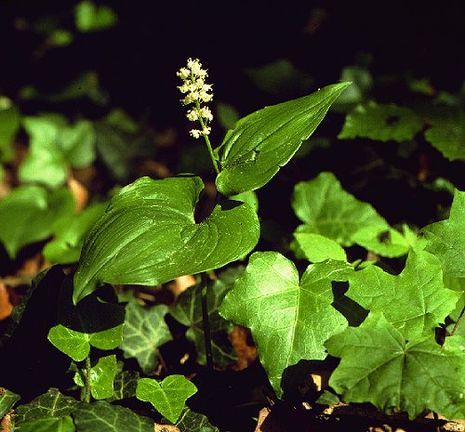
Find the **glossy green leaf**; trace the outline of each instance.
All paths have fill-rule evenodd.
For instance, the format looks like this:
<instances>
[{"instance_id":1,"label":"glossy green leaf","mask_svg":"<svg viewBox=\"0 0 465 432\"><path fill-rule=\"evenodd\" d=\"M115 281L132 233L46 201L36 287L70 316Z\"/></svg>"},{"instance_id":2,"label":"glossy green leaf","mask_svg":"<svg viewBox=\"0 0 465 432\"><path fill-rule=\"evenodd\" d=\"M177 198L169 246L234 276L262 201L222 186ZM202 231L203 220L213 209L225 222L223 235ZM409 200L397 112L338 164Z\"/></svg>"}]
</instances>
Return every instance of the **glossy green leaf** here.
<instances>
[{"instance_id":1,"label":"glossy green leaf","mask_svg":"<svg viewBox=\"0 0 465 432\"><path fill-rule=\"evenodd\" d=\"M448 219L428 225L423 231L427 240L426 250L432 253L438 257L442 264L445 276L450 277L465 277L465 192L456 190Z\"/></svg>"},{"instance_id":2,"label":"glossy green leaf","mask_svg":"<svg viewBox=\"0 0 465 432\"><path fill-rule=\"evenodd\" d=\"M114 383L117 372L117 364L115 355L108 356L99 358L98 362L90 370L90 386L92 397L97 400L111 398L114 394ZM84 383L80 374L77 372L74 378L75 383L84 388Z\"/></svg>"},{"instance_id":3,"label":"glossy green leaf","mask_svg":"<svg viewBox=\"0 0 465 432\"><path fill-rule=\"evenodd\" d=\"M331 105L344 89L348 87L349 83L341 83L328 86L310 95L259 110L241 119L236 125L235 129L227 133L220 149L220 162L222 169L216 180L218 191L227 196L260 188L271 180L281 167L288 163L304 141L313 133L326 114Z\"/></svg>"},{"instance_id":4,"label":"glossy green leaf","mask_svg":"<svg viewBox=\"0 0 465 432\"><path fill-rule=\"evenodd\" d=\"M223 367L236 360L232 347L227 338L227 333L231 327L231 323L225 320L219 315L218 310L226 294L232 287L235 281L243 271L242 267L235 269L229 269L220 274L218 278L208 287L207 296L207 301L211 336L212 338L212 348L213 360L216 365ZM202 365L206 364L206 357L201 298L203 285L199 284L189 288L180 295L175 308L170 313L177 321L186 326L189 327L186 333L186 337L194 343L198 354L197 361Z\"/></svg>"},{"instance_id":5,"label":"glossy green leaf","mask_svg":"<svg viewBox=\"0 0 465 432\"><path fill-rule=\"evenodd\" d=\"M64 183L68 176L69 166L80 168L90 165L95 158L95 135L93 127L89 121L81 120L72 125L68 125L67 121L63 116L49 114L35 117L27 117L23 119L23 125L30 138L30 147L29 152L19 168L19 178L25 182L39 182L51 187L56 187Z\"/></svg>"},{"instance_id":6,"label":"glossy green leaf","mask_svg":"<svg viewBox=\"0 0 465 432\"><path fill-rule=\"evenodd\" d=\"M149 373L153 371L158 363L157 356L157 348L172 339L171 334L165 322L164 317L168 311L168 307L164 305L157 305L149 308L138 305L134 302L130 302L126 307L126 314L123 333L123 341L120 347L123 351L126 358L136 358L140 366L144 372Z\"/></svg>"},{"instance_id":7,"label":"glossy green leaf","mask_svg":"<svg viewBox=\"0 0 465 432\"><path fill-rule=\"evenodd\" d=\"M218 428L210 424L208 418L204 415L193 411L186 407L182 412L180 417L176 424L180 431L181 432L221 432Z\"/></svg>"},{"instance_id":8,"label":"glossy green leaf","mask_svg":"<svg viewBox=\"0 0 465 432\"><path fill-rule=\"evenodd\" d=\"M75 203L70 191L64 188L49 192L40 186L19 186L4 198L0 200L0 227L9 227L0 231L0 238L11 258L15 257L17 253L23 246L46 239L56 232L58 224L63 220L68 220L74 216L75 208Z\"/></svg>"},{"instance_id":9,"label":"glossy green leaf","mask_svg":"<svg viewBox=\"0 0 465 432\"><path fill-rule=\"evenodd\" d=\"M13 407L16 402L20 400L20 396L2 387L0 387L0 419Z\"/></svg>"},{"instance_id":10,"label":"glossy green leaf","mask_svg":"<svg viewBox=\"0 0 465 432\"><path fill-rule=\"evenodd\" d=\"M63 417L57 417L43 418L21 423L17 428L16 426L14 430L18 432L73 432L76 430L72 418L69 416L65 416Z\"/></svg>"},{"instance_id":11,"label":"glossy green leaf","mask_svg":"<svg viewBox=\"0 0 465 432\"><path fill-rule=\"evenodd\" d=\"M196 386L182 375L170 375L160 382L153 379L145 378L139 379L136 392L136 397L140 400L151 403L156 410L172 423L174 423L178 420L185 405L186 400L197 392Z\"/></svg>"},{"instance_id":12,"label":"glossy green leaf","mask_svg":"<svg viewBox=\"0 0 465 432\"><path fill-rule=\"evenodd\" d=\"M97 223L87 238L82 249L80 264L75 276L74 302L78 301L95 290L99 283L156 285L186 274L194 274L221 267L240 258L252 250L259 238L259 222L256 212L246 204L235 201L220 202L214 209L210 216L198 224L194 218L195 204L204 185L198 177L176 177L159 180L143 177L120 191L112 200L105 214Z\"/></svg>"},{"instance_id":13,"label":"glossy green leaf","mask_svg":"<svg viewBox=\"0 0 465 432\"><path fill-rule=\"evenodd\" d=\"M46 260L52 263L67 264L79 261L80 255L84 237L90 230L96 222L103 214L107 204L105 203L100 203L89 206L81 213L70 219L64 219L58 222L55 232L55 236L53 240L48 243L42 251Z\"/></svg>"},{"instance_id":14,"label":"glossy green leaf","mask_svg":"<svg viewBox=\"0 0 465 432\"><path fill-rule=\"evenodd\" d=\"M131 410L117 405L113 405L103 401L98 401L91 404L83 403L79 404L73 415L75 422L77 432L154 432L154 422L150 419L146 417L138 415Z\"/></svg>"},{"instance_id":15,"label":"glossy green leaf","mask_svg":"<svg viewBox=\"0 0 465 432\"><path fill-rule=\"evenodd\" d=\"M115 375L114 384L114 388L113 395L107 399L110 402L116 400L120 400L130 398L135 396L136 391L137 381L139 378L139 374L137 371L123 370ZM121 363L120 367L124 366Z\"/></svg>"},{"instance_id":16,"label":"glossy green leaf","mask_svg":"<svg viewBox=\"0 0 465 432\"><path fill-rule=\"evenodd\" d=\"M235 323L249 327L258 348L260 359L276 392L281 395L280 383L283 370L303 359L312 360L322 360L327 356L323 343L331 336L343 330L347 325L346 319L332 307L333 297L331 282L335 280L346 280L351 267L347 264L339 261L329 261L312 265L307 268L300 281L298 271L292 262L277 252L257 252L252 255L244 273L236 282L233 289L227 294L220 308L221 315Z\"/></svg>"},{"instance_id":17,"label":"glossy green leaf","mask_svg":"<svg viewBox=\"0 0 465 432\"><path fill-rule=\"evenodd\" d=\"M365 105L359 105L347 116L342 130L337 137L343 139L366 138L379 141L392 141L401 142L413 139L416 134L422 130L423 123L420 117L410 109L393 105L384 105L371 102Z\"/></svg>"},{"instance_id":18,"label":"glossy green leaf","mask_svg":"<svg viewBox=\"0 0 465 432\"><path fill-rule=\"evenodd\" d=\"M453 311L461 293L444 288L441 263L435 256L423 251L409 253L404 270L397 276L392 275L375 266L370 266L360 271L353 272L349 276L350 287L346 295L364 308L373 312L383 312L386 320L402 333L406 339L432 334L433 329L443 322L449 313Z\"/></svg>"},{"instance_id":19,"label":"glossy green leaf","mask_svg":"<svg viewBox=\"0 0 465 432\"><path fill-rule=\"evenodd\" d=\"M302 233L296 232L294 236L300 249L305 257L312 262L321 262L330 259L342 261L346 261L347 258L344 249L335 241L319 234L300 232Z\"/></svg>"},{"instance_id":20,"label":"glossy green leaf","mask_svg":"<svg viewBox=\"0 0 465 432\"><path fill-rule=\"evenodd\" d=\"M369 204L358 200L352 195L345 191L335 176L329 172L322 172L315 179L296 184L292 198L292 206L296 215L304 224L299 226L293 236L309 233L319 234L335 241L343 246L350 246L356 243L372 251L384 256L393 257L404 255L408 252L409 247L408 243L401 234L391 228L384 218ZM384 237L387 231L389 235Z\"/></svg>"},{"instance_id":21,"label":"glossy green leaf","mask_svg":"<svg viewBox=\"0 0 465 432\"><path fill-rule=\"evenodd\" d=\"M6 162L11 160L13 156L14 152L12 145L12 142L19 128L20 124L20 115L18 111L14 106L10 106L4 109L0 105L0 162Z\"/></svg>"},{"instance_id":22,"label":"glossy green leaf","mask_svg":"<svg viewBox=\"0 0 465 432\"><path fill-rule=\"evenodd\" d=\"M373 78L369 71L363 68L356 66L347 66L341 72L341 81L347 81L352 83L352 85L344 91L335 103L335 107L352 105L362 102L365 98L367 93L371 90L373 83Z\"/></svg>"},{"instance_id":23,"label":"glossy green leaf","mask_svg":"<svg viewBox=\"0 0 465 432\"><path fill-rule=\"evenodd\" d=\"M68 416L72 414L78 403L74 398L62 395L57 389L51 387L48 392L36 398L28 404L19 406L16 410L15 425L19 426L23 423L33 422L41 419L60 418Z\"/></svg>"},{"instance_id":24,"label":"glossy green leaf","mask_svg":"<svg viewBox=\"0 0 465 432\"><path fill-rule=\"evenodd\" d=\"M403 335L378 312L372 312L359 328L349 327L344 332L334 336L326 343L330 355L342 358L340 363L331 376L329 384L347 402L363 403L370 402L380 409L388 412L405 410L412 419L426 410L431 410L450 418L464 418L465 414L464 388L465 384L465 364L464 339L457 336L447 338L443 347L437 344L432 333L428 336L406 341Z\"/></svg>"},{"instance_id":25,"label":"glossy green leaf","mask_svg":"<svg viewBox=\"0 0 465 432\"><path fill-rule=\"evenodd\" d=\"M113 9L107 6L96 6L95 3L89 0L83 0L78 3L75 10L75 23L78 30L83 33L103 30L114 26L117 22L118 18Z\"/></svg>"},{"instance_id":26,"label":"glossy green leaf","mask_svg":"<svg viewBox=\"0 0 465 432\"><path fill-rule=\"evenodd\" d=\"M425 139L433 145L438 150L450 161L461 160L465 160L465 113L460 112L458 113L450 113L437 119L434 119L432 126L425 133Z\"/></svg>"}]
</instances>

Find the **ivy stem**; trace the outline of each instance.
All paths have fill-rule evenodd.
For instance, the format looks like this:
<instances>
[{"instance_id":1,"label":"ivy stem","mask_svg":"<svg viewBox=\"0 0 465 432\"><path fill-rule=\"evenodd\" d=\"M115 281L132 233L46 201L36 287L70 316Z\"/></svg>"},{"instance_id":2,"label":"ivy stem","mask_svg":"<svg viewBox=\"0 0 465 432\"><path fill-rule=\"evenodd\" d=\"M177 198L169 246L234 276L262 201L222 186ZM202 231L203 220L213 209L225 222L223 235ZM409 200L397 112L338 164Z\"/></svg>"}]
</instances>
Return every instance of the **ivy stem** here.
<instances>
[{"instance_id":1,"label":"ivy stem","mask_svg":"<svg viewBox=\"0 0 465 432\"><path fill-rule=\"evenodd\" d=\"M219 174L220 171L217 159L215 155L209 138L207 134L203 134L203 137L207 146L212 163L216 174ZM206 125L201 115L199 114L199 118L198 119L200 123L202 131L206 128ZM200 108L200 104L197 100L196 102L196 106L197 112L200 113L201 107Z\"/></svg>"},{"instance_id":2,"label":"ivy stem","mask_svg":"<svg viewBox=\"0 0 465 432\"><path fill-rule=\"evenodd\" d=\"M208 277L206 271L201 274L201 280L202 288L201 295L202 315L203 321L204 337L206 357L206 363L208 371L213 371L213 365L212 346L210 325L208 311L208 304L207 300L208 294Z\"/></svg>"},{"instance_id":3,"label":"ivy stem","mask_svg":"<svg viewBox=\"0 0 465 432\"><path fill-rule=\"evenodd\" d=\"M91 397L91 385L90 378L91 368L91 364L90 355L88 355L85 360L85 371L84 375L85 377L85 381L84 386L85 384L84 391L84 400L86 403L90 403Z\"/></svg>"},{"instance_id":4,"label":"ivy stem","mask_svg":"<svg viewBox=\"0 0 465 432\"><path fill-rule=\"evenodd\" d=\"M465 307L464 305L455 324L450 334L450 336L454 335L465 313Z\"/></svg>"}]
</instances>

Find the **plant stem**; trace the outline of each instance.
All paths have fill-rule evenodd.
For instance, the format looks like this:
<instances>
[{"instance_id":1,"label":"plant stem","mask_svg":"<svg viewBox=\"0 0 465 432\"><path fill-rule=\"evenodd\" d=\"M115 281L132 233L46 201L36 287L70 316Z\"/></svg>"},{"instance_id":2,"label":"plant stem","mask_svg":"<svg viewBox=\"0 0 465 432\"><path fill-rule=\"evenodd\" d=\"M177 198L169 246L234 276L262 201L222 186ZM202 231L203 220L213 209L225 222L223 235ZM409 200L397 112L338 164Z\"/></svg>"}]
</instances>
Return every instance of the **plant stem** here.
<instances>
[{"instance_id":1,"label":"plant stem","mask_svg":"<svg viewBox=\"0 0 465 432\"><path fill-rule=\"evenodd\" d=\"M91 364L90 355L88 355L85 360L85 374L84 372L85 379L84 386L85 384L84 391L84 401L88 403L90 403L91 397L91 384L90 380Z\"/></svg>"},{"instance_id":2,"label":"plant stem","mask_svg":"<svg viewBox=\"0 0 465 432\"><path fill-rule=\"evenodd\" d=\"M201 279L202 287L201 296L202 312L204 335L206 358L206 362L208 370L213 371L213 361L212 352L211 335L209 318L208 313L208 305L207 301L208 287L208 276L204 271L201 275Z\"/></svg>"},{"instance_id":3,"label":"plant stem","mask_svg":"<svg viewBox=\"0 0 465 432\"><path fill-rule=\"evenodd\" d=\"M203 137L207 146L212 163L216 174L219 174L220 171L217 159L213 151L213 149L210 141L208 135L204 134L203 133ZM200 123L202 131L206 128L206 125L202 117L201 118L200 114L198 119ZM197 111L200 112L200 104L197 100L196 105Z\"/></svg>"},{"instance_id":4,"label":"plant stem","mask_svg":"<svg viewBox=\"0 0 465 432\"><path fill-rule=\"evenodd\" d=\"M462 319L465 312L465 306L464 306L461 311L457 320L450 334L450 336L454 335Z\"/></svg>"}]
</instances>

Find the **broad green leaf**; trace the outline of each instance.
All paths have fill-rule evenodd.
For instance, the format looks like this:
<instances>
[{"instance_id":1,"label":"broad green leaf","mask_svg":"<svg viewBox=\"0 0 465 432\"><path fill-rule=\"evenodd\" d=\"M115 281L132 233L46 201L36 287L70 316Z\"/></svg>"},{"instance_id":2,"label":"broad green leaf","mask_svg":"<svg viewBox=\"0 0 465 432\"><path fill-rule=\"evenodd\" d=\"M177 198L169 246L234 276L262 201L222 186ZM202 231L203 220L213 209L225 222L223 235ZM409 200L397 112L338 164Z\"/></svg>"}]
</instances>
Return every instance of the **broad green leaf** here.
<instances>
[{"instance_id":1,"label":"broad green leaf","mask_svg":"<svg viewBox=\"0 0 465 432\"><path fill-rule=\"evenodd\" d=\"M13 407L16 402L20 400L20 396L2 387L0 387L0 419Z\"/></svg>"},{"instance_id":2,"label":"broad green leaf","mask_svg":"<svg viewBox=\"0 0 465 432\"><path fill-rule=\"evenodd\" d=\"M259 223L257 213L246 204L235 201L226 201L218 203L209 217L197 224L194 218L195 204L204 185L199 177L177 177L158 180L143 177L120 191L112 200L105 214L97 223L86 239L82 250L80 264L75 276L74 301L77 302L96 289L99 283L155 285L163 283L185 274L194 274L218 268L238 259L252 250L259 238Z\"/></svg>"},{"instance_id":3,"label":"broad green leaf","mask_svg":"<svg viewBox=\"0 0 465 432\"><path fill-rule=\"evenodd\" d=\"M347 116L342 130L337 137L341 139L366 138L379 141L392 141L401 142L413 139L416 134L422 130L423 123L420 117L410 109L393 105L384 105L373 102L367 104L358 106Z\"/></svg>"},{"instance_id":4,"label":"broad green leaf","mask_svg":"<svg viewBox=\"0 0 465 432\"><path fill-rule=\"evenodd\" d=\"M181 432L220 432L218 428L210 424L208 418L204 415L193 411L186 407L183 411L179 419L176 424L180 431Z\"/></svg>"},{"instance_id":5,"label":"broad green leaf","mask_svg":"<svg viewBox=\"0 0 465 432\"><path fill-rule=\"evenodd\" d=\"M231 323L225 320L219 315L218 310L226 294L232 287L236 279L239 277L243 270L242 268L225 270L208 288L207 295L208 312L209 316L210 330L212 338L212 351L214 363L221 366L225 366L236 360L232 347L228 342L227 333L231 327ZM186 333L186 337L194 343L196 347L198 355L197 360L203 366L206 362L205 345L201 299L202 291L202 284L197 285L189 288L180 295L175 308L170 313L177 321L189 328Z\"/></svg>"},{"instance_id":6,"label":"broad green leaf","mask_svg":"<svg viewBox=\"0 0 465 432\"><path fill-rule=\"evenodd\" d=\"M65 416L63 417L57 417L43 418L21 423L17 428L16 426L14 430L18 432L75 432L75 427L72 418L69 416Z\"/></svg>"},{"instance_id":7,"label":"broad green leaf","mask_svg":"<svg viewBox=\"0 0 465 432\"><path fill-rule=\"evenodd\" d=\"M68 220L73 217L75 210L75 203L71 193L64 188L49 192L40 186L19 186L4 198L0 200L0 238L11 258L15 257L17 253L23 246L46 239L55 233L58 225L64 219Z\"/></svg>"},{"instance_id":8,"label":"broad green leaf","mask_svg":"<svg viewBox=\"0 0 465 432\"><path fill-rule=\"evenodd\" d=\"M448 314L453 311L460 296L458 292L450 290L444 287L441 263L435 256L423 251L409 253L404 270L397 276L392 275L375 266L370 266L360 271L353 272L349 276L350 287L346 295L364 308L373 312L383 312L386 320L402 333L406 339L432 334L433 329L445 320Z\"/></svg>"},{"instance_id":9,"label":"broad green leaf","mask_svg":"<svg viewBox=\"0 0 465 432\"><path fill-rule=\"evenodd\" d=\"M107 399L110 402L116 400L120 400L130 398L135 396L136 391L137 381L139 378L139 373L136 371L125 370L118 372L114 380L114 388L113 395ZM123 365L120 366L122 369Z\"/></svg>"},{"instance_id":10,"label":"broad green leaf","mask_svg":"<svg viewBox=\"0 0 465 432\"><path fill-rule=\"evenodd\" d=\"M260 188L270 181L283 165L288 163L304 141L313 133L326 114L331 105L344 89L348 87L349 83L341 83L328 86L310 95L272 106L266 107L247 116L238 121L234 130L227 133L220 149L220 162L222 169L216 180L218 191L227 196Z\"/></svg>"},{"instance_id":11,"label":"broad green leaf","mask_svg":"<svg viewBox=\"0 0 465 432\"><path fill-rule=\"evenodd\" d=\"M30 147L29 152L19 169L20 179L25 182L39 182L51 187L57 187L64 183L68 176L69 166L80 168L90 165L95 158L95 135L93 126L89 121L81 120L73 125L69 125L64 117L50 114L34 117L27 117L23 119L23 125L30 138Z\"/></svg>"},{"instance_id":12,"label":"broad green leaf","mask_svg":"<svg viewBox=\"0 0 465 432\"><path fill-rule=\"evenodd\" d=\"M19 426L23 423L26 423L42 419L56 418L60 418L68 416L72 414L78 403L74 398L62 395L57 389L51 387L48 392L36 398L28 404L17 407L15 419L15 425Z\"/></svg>"},{"instance_id":13,"label":"broad green leaf","mask_svg":"<svg viewBox=\"0 0 465 432\"><path fill-rule=\"evenodd\" d=\"M174 423L178 420L185 405L186 400L197 392L196 386L182 375L170 375L160 382L153 379L145 378L139 379L137 384L136 397L140 400L151 403L156 410L172 423Z\"/></svg>"},{"instance_id":14,"label":"broad green leaf","mask_svg":"<svg viewBox=\"0 0 465 432\"><path fill-rule=\"evenodd\" d=\"M103 214L107 204L105 203L99 203L90 206L70 220L66 219L61 220L57 225L55 232L55 238L47 244L43 250L43 253L46 260L52 263L66 264L78 262L85 234L86 235L96 222Z\"/></svg>"},{"instance_id":15,"label":"broad green leaf","mask_svg":"<svg viewBox=\"0 0 465 432\"><path fill-rule=\"evenodd\" d=\"M164 317L168 311L168 307L164 305L157 305L149 308L138 305L134 302L130 302L126 307L126 314L123 333L123 341L120 347L123 351L126 358L136 358L143 371L147 373L153 372L158 362L156 354L158 347L172 339L171 334L165 322Z\"/></svg>"},{"instance_id":16,"label":"broad green leaf","mask_svg":"<svg viewBox=\"0 0 465 432\"><path fill-rule=\"evenodd\" d=\"M118 18L113 9L107 6L96 6L91 0L83 0L78 3L75 10L75 24L78 30L83 33L103 30L114 26L117 22Z\"/></svg>"},{"instance_id":17,"label":"broad green leaf","mask_svg":"<svg viewBox=\"0 0 465 432\"><path fill-rule=\"evenodd\" d=\"M429 142L446 157L449 161L460 160L465 160L465 113L462 112L458 113L454 113L434 120L432 126L425 133L425 139Z\"/></svg>"},{"instance_id":18,"label":"broad green leaf","mask_svg":"<svg viewBox=\"0 0 465 432\"><path fill-rule=\"evenodd\" d=\"M442 264L445 276L450 277L465 277L465 192L456 190L448 219L428 225L423 231L427 240L426 250L432 253L438 257Z\"/></svg>"},{"instance_id":19,"label":"broad green leaf","mask_svg":"<svg viewBox=\"0 0 465 432\"><path fill-rule=\"evenodd\" d=\"M344 91L338 99L335 104L336 107L342 106L353 105L361 102L365 99L366 95L371 89L373 82L372 76L368 70L357 66L348 66L343 69L340 76L341 81L351 82L352 85Z\"/></svg>"},{"instance_id":20,"label":"broad green leaf","mask_svg":"<svg viewBox=\"0 0 465 432\"><path fill-rule=\"evenodd\" d=\"M437 344L432 333L428 336L406 341L403 335L378 312L371 312L365 321L357 328L349 327L344 332L334 336L326 343L330 354L342 360L331 376L329 384L347 402L363 403L369 402L385 412L404 411L413 419L427 409L451 418L464 418L465 414L464 390L465 384L465 355L463 338L456 336L447 338L445 343L442 347Z\"/></svg>"},{"instance_id":21,"label":"broad green leaf","mask_svg":"<svg viewBox=\"0 0 465 432\"><path fill-rule=\"evenodd\" d=\"M90 369L90 386L92 397L98 400L111 398L114 394L114 383L117 372L117 364L115 355L112 355L103 357L98 360L97 364ZM80 374L77 372L74 378L75 383L82 387L85 385Z\"/></svg>"},{"instance_id":22,"label":"broad green leaf","mask_svg":"<svg viewBox=\"0 0 465 432\"><path fill-rule=\"evenodd\" d=\"M7 162L11 160L13 156L14 151L12 147L12 142L19 128L20 124L20 115L18 111L14 106L10 106L4 109L0 105L0 162Z\"/></svg>"},{"instance_id":23,"label":"broad green leaf","mask_svg":"<svg viewBox=\"0 0 465 432\"><path fill-rule=\"evenodd\" d=\"M360 229L352 235L352 239L355 243L382 256L392 258L398 257L407 254L411 245L405 237L398 231L388 226L369 225L369 226Z\"/></svg>"},{"instance_id":24,"label":"broad green leaf","mask_svg":"<svg viewBox=\"0 0 465 432\"><path fill-rule=\"evenodd\" d=\"M236 282L233 289L227 294L220 308L221 315L227 319L250 328L258 348L260 359L277 394L281 394L280 383L283 370L303 359L312 360L322 360L327 356L323 343L331 336L343 330L347 325L346 319L332 307L333 297L331 282L335 280L346 280L351 267L344 262L332 261L310 265L299 282L299 275L295 265L281 254L274 252L257 252L252 255L244 273Z\"/></svg>"},{"instance_id":25,"label":"broad green leaf","mask_svg":"<svg viewBox=\"0 0 465 432\"><path fill-rule=\"evenodd\" d=\"M131 410L117 405L113 405L103 401L98 401L92 404L80 403L78 407L73 414L77 432L154 432L154 422L150 419L146 417L138 415Z\"/></svg>"},{"instance_id":26,"label":"broad green leaf","mask_svg":"<svg viewBox=\"0 0 465 432\"><path fill-rule=\"evenodd\" d=\"M309 233L301 232L303 233L295 232L294 236L300 249L305 257L312 262L321 262L330 259L342 261L346 261L347 259L344 249L335 241L319 234Z\"/></svg>"}]
</instances>

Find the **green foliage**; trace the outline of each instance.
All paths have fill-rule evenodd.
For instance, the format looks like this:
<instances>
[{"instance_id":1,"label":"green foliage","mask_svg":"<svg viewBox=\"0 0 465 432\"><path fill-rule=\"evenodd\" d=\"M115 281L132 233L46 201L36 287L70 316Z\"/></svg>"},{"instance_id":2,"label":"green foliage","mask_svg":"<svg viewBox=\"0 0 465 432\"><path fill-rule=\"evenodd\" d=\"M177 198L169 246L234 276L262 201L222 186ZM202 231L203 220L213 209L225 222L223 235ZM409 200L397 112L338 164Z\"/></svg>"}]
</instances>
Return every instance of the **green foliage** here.
<instances>
[{"instance_id":1,"label":"green foliage","mask_svg":"<svg viewBox=\"0 0 465 432\"><path fill-rule=\"evenodd\" d=\"M83 33L103 30L114 26L117 22L118 18L113 9L107 6L96 6L91 0L84 0L79 2L75 9L75 23L78 30Z\"/></svg>"},{"instance_id":2,"label":"green foliage","mask_svg":"<svg viewBox=\"0 0 465 432\"><path fill-rule=\"evenodd\" d=\"M109 355L111 356L101 357L96 364L96 365L90 368L89 374L90 388L92 397L97 400L111 398L114 394L114 383L117 372L117 363L115 355ZM86 386L80 374L78 372L74 378L75 383L82 387Z\"/></svg>"},{"instance_id":3,"label":"green foliage","mask_svg":"<svg viewBox=\"0 0 465 432\"><path fill-rule=\"evenodd\" d=\"M227 133L223 142L220 147L220 162L222 169L216 180L218 191L227 196L260 188L270 181L283 165L288 163L304 141L312 134L323 119L331 105L350 83L342 83L328 86L308 96L264 108L241 119L233 130Z\"/></svg>"},{"instance_id":4,"label":"green foliage","mask_svg":"<svg viewBox=\"0 0 465 432\"><path fill-rule=\"evenodd\" d=\"M342 139L365 138L381 141L393 141L402 142L412 139L422 129L423 123L420 117L408 108L401 107L394 105L382 105L371 102L365 105L358 105L346 118L344 126L338 137Z\"/></svg>"},{"instance_id":5,"label":"green foliage","mask_svg":"<svg viewBox=\"0 0 465 432\"><path fill-rule=\"evenodd\" d=\"M352 195L345 191L334 175L328 172L323 172L314 179L306 182L300 182L295 186L292 198L292 206L297 216L304 224L299 226L294 234L295 237L307 233L319 234L335 241L343 246L350 246L354 244L358 244L381 255L391 257L400 256L406 254L409 248L409 243L401 234L391 228L383 217L369 204L358 200Z\"/></svg>"},{"instance_id":6,"label":"green foliage","mask_svg":"<svg viewBox=\"0 0 465 432\"><path fill-rule=\"evenodd\" d=\"M17 108L11 105L11 102L8 101L5 108L1 105L2 99L0 96L0 162L6 162L11 160L13 156L12 142L20 126L20 116Z\"/></svg>"},{"instance_id":7,"label":"green foliage","mask_svg":"<svg viewBox=\"0 0 465 432\"><path fill-rule=\"evenodd\" d=\"M19 399L20 401L20 396L2 387L0 387L0 418L2 418L13 406Z\"/></svg>"},{"instance_id":8,"label":"green foliage","mask_svg":"<svg viewBox=\"0 0 465 432\"><path fill-rule=\"evenodd\" d=\"M221 315L234 322L250 328L259 351L260 359L277 394L281 394L280 383L283 370L303 359L312 360L321 360L327 356L323 344L329 337L343 330L347 325L347 320L332 306L333 296L330 283L335 280L346 280L351 266L339 261L329 261L309 266L299 282L299 275L293 263L277 252L257 252L252 255L243 275L237 280L232 291L227 294L220 308Z\"/></svg>"},{"instance_id":9,"label":"green foliage","mask_svg":"<svg viewBox=\"0 0 465 432\"><path fill-rule=\"evenodd\" d=\"M197 387L182 375L170 375L160 382L153 379L145 378L138 379L136 395L139 400L150 402L156 410L172 423L176 423L182 413L186 400L197 392Z\"/></svg>"},{"instance_id":10,"label":"green foliage","mask_svg":"<svg viewBox=\"0 0 465 432\"><path fill-rule=\"evenodd\" d=\"M30 150L26 158L22 163L19 172L20 179L25 182L39 182L51 187L57 187L63 184L68 177L69 167L82 168L90 165L95 160L95 135L92 123L86 120L81 120L70 126L64 117L57 115L43 115L36 117L27 117L23 119L23 125L30 138Z\"/></svg>"},{"instance_id":11,"label":"green foliage","mask_svg":"<svg viewBox=\"0 0 465 432\"><path fill-rule=\"evenodd\" d=\"M219 429L209 423L208 418L204 415L195 412L186 407L183 411L179 419L176 424L181 432L220 432Z\"/></svg>"},{"instance_id":12,"label":"green foliage","mask_svg":"<svg viewBox=\"0 0 465 432\"><path fill-rule=\"evenodd\" d=\"M67 220L74 215L75 209L74 199L68 189L61 188L50 192L39 186L22 186L15 189L8 195L0 201L0 226L9 228L0 230L0 239L4 245L10 257L14 258L19 250L26 245L47 239L58 231L61 221Z\"/></svg>"},{"instance_id":13,"label":"green foliage","mask_svg":"<svg viewBox=\"0 0 465 432\"><path fill-rule=\"evenodd\" d=\"M381 312L372 312L359 328L350 327L340 334L333 336L326 344L331 355L341 358L341 362L330 378L330 385L348 402L370 402L380 409L388 412L397 411L406 411L412 419L426 410L433 410L451 418L462 418L465 414L465 407L463 395L465 364L464 339L458 336L448 338L442 347L437 344L432 334L405 340L405 336L386 320Z\"/></svg>"},{"instance_id":14,"label":"green foliage","mask_svg":"<svg viewBox=\"0 0 465 432\"><path fill-rule=\"evenodd\" d=\"M171 334L164 320L164 317L168 311L167 305L159 305L149 308L141 306L134 302L130 302L126 307L126 314L123 333L123 340L121 346L126 358L135 357L143 371L147 373L153 372L158 362L155 349L172 339Z\"/></svg>"},{"instance_id":15,"label":"green foliage","mask_svg":"<svg viewBox=\"0 0 465 432\"><path fill-rule=\"evenodd\" d=\"M212 351L214 363L220 366L225 366L233 362L236 358L229 343L225 343L227 331L231 329L231 324L220 316L218 312L219 307L227 293L232 287L235 281L243 271L242 267L235 269L229 269L223 272L209 287L207 293L207 304L212 342ZM205 336L203 322L201 298L202 296L202 284L199 284L184 291L179 297L175 308L169 313L179 322L188 327L186 334L187 338L194 343L198 354L198 362L203 365L206 363L205 342Z\"/></svg>"},{"instance_id":16,"label":"green foliage","mask_svg":"<svg viewBox=\"0 0 465 432\"><path fill-rule=\"evenodd\" d=\"M294 234L297 244L305 258L312 262L321 262L330 259L342 261L346 261L346 254L343 248L335 241L319 234L304 232L295 232Z\"/></svg>"},{"instance_id":17,"label":"green foliage","mask_svg":"<svg viewBox=\"0 0 465 432\"><path fill-rule=\"evenodd\" d=\"M219 202L208 218L197 224L194 218L194 208L204 184L198 177L186 177L170 178L156 181L145 177L124 188L112 200L105 214L97 223L84 244L79 267L75 277L74 302L78 301L95 290L98 283L156 285L186 274L193 274L221 267L248 253L257 243L259 235L258 219L254 210L247 205L232 201Z\"/></svg>"},{"instance_id":18,"label":"green foliage","mask_svg":"<svg viewBox=\"0 0 465 432\"><path fill-rule=\"evenodd\" d=\"M133 411L129 409L103 401L98 401L92 404L80 403L73 414L77 432L93 432L97 431L102 432L153 432L154 428L154 422L146 417L138 415Z\"/></svg>"}]
</instances>

